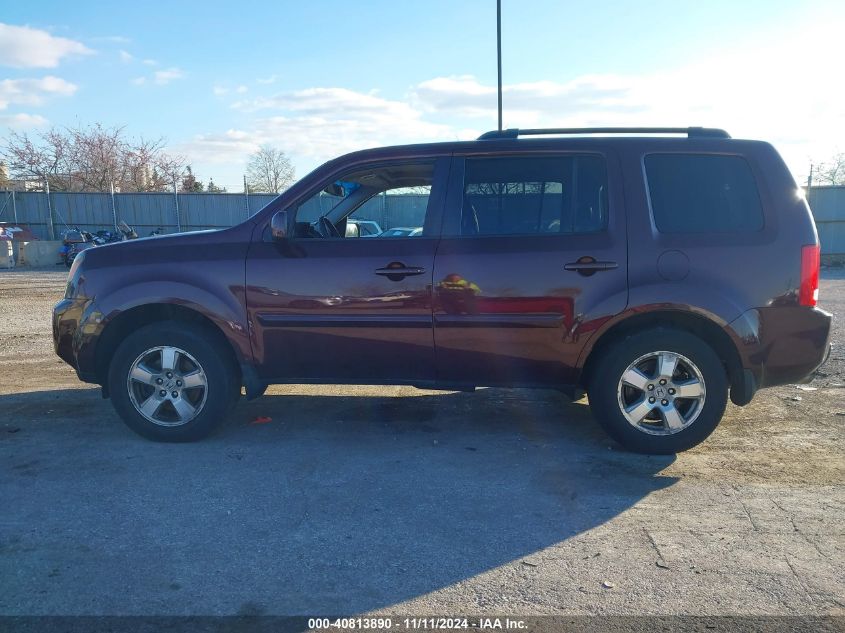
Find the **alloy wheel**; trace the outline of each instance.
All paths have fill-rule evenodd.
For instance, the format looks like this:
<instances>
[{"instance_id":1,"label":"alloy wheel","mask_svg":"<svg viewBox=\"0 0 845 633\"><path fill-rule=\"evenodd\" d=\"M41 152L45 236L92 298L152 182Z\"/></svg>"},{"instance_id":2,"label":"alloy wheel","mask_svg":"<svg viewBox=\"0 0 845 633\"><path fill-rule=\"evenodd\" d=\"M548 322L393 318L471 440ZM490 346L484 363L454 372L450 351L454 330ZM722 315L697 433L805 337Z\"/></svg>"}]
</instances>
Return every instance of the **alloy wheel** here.
<instances>
[{"instance_id":1,"label":"alloy wheel","mask_svg":"<svg viewBox=\"0 0 845 633\"><path fill-rule=\"evenodd\" d=\"M127 387L130 400L136 411L148 421L160 426L174 427L183 425L196 418L204 407L208 391L208 383L204 370L196 359L184 350L170 346L158 346L147 350L138 356L130 367L127 379Z\"/></svg>"},{"instance_id":2,"label":"alloy wheel","mask_svg":"<svg viewBox=\"0 0 845 633\"><path fill-rule=\"evenodd\" d=\"M622 414L629 423L640 431L655 435L670 435L680 432L692 424L700 414L705 402L706 392L704 378L699 368L688 358L678 353L667 351L656 351L643 355L632 362L622 374L617 387L618 401Z\"/></svg>"}]
</instances>

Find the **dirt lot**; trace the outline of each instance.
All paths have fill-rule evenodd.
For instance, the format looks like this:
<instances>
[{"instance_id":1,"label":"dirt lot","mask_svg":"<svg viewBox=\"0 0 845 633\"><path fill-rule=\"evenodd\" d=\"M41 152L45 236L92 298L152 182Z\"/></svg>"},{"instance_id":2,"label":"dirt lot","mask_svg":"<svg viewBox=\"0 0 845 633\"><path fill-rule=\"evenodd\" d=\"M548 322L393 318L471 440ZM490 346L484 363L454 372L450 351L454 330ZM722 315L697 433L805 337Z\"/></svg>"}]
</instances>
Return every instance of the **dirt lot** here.
<instances>
[{"instance_id":1,"label":"dirt lot","mask_svg":"<svg viewBox=\"0 0 845 633\"><path fill-rule=\"evenodd\" d=\"M748 408L730 407L721 426L704 446L670 459L622 453L592 422L585 402L569 403L557 393L487 389L471 394L368 387L274 387L260 400L239 405L228 424L210 440L193 445L160 445L141 440L124 427L97 389L84 385L52 353L49 312L63 292L64 270L0 273L0 614L352 614L374 612L401 614L845 614L845 458L845 350L839 346L806 390L791 386L761 392ZM821 286L822 306L836 313L834 343L845 340L845 275L827 272ZM259 414L273 417L269 424L250 424Z\"/></svg>"}]
</instances>

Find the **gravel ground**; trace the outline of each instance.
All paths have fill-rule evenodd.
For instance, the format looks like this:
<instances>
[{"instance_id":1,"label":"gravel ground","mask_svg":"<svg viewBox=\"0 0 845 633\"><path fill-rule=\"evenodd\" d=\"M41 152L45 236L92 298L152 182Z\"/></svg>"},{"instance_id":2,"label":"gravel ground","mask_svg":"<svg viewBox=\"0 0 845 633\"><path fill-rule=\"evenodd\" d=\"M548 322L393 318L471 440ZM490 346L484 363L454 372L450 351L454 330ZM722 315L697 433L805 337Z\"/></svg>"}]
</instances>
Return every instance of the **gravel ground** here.
<instances>
[{"instance_id":1,"label":"gravel ground","mask_svg":"<svg viewBox=\"0 0 845 633\"><path fill-rule=\"evenodd\" d=\"M161 445L144 441L125 428L96 388L78 382L73 372L53 355L48 316L63 292L65 270L0 271L0 614L178 615L195 614L544 614L845 615L845 540L843 526L845 463L845 351L839 346L806 390L795 386L762 391L747 408L729 407L721 426L703 446L671 458L622 453L591 421L586 401L570 403L558 393L489 389L466 394L397 387L292 386L272 387L263 399L240 404L220 433L196 445ZM827 271L821 285L822 306L835 314L834 343L844 340L845 274ZM268 424L251 424L258 415L273 417Z\"/></svg>"}]
</instances>

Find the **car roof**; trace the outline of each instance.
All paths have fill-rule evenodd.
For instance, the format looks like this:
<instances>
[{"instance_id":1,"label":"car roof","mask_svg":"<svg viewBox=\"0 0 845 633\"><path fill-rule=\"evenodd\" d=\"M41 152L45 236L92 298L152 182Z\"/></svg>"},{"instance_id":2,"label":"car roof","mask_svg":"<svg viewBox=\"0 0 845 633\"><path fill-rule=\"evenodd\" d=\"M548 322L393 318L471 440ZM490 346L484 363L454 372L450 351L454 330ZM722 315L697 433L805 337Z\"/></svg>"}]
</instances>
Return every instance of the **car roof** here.
<instances>
[{"instance_id":1,"label":"car roof","mask_svg":"<svg viewBox=\"0 0 845 633\"><path fill-rule=\"evenodd\" d=\"M327 163L372 160L389 160L419 157L433 157L454 154L491 154L538 150L556 150L560 151L575 150L595 151L617 147L672 150L687 149L691 151L738 151L750 145L769 145L759 141L713 136L673 136L650 134L584 134L580 135L552 136L530 138L510 137L386 146L356 151L339 157Z\"/></svg>"}]
</instances>

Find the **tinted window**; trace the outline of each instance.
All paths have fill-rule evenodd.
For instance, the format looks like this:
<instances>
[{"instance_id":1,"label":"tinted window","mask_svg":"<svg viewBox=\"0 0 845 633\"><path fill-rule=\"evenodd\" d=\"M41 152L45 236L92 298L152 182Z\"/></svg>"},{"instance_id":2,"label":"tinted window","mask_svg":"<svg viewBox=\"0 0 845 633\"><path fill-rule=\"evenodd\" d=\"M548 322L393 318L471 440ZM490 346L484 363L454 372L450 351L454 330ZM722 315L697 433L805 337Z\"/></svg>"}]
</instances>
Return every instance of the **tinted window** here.
<instances>
[{"instance_id":1,"label":"tinted window","mask_svg":"<svg viewBox=\"0 0 845 633\"><path fill-rule=\"evenodd\" d=\"M760 230L764 224L761 204L753 175L747 162L742 157L730 156L675 154L653 154L644 158L652 209L657 230L665 233L744 232Z\"/></svg>"},{"instance_id":2,"label":"tinted window","mask_svg":"<svg viewBox=\"0 0 845 633\"><path fill-rule=\"evenodd\" d=\"M461 222L461 235L569 234L602 231L607 225L607 201L606 169L602 158L593 156L546 157L545 158L517 157L466 160L464 194Z\"/></svg>"}]
</instances>

